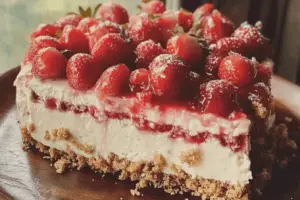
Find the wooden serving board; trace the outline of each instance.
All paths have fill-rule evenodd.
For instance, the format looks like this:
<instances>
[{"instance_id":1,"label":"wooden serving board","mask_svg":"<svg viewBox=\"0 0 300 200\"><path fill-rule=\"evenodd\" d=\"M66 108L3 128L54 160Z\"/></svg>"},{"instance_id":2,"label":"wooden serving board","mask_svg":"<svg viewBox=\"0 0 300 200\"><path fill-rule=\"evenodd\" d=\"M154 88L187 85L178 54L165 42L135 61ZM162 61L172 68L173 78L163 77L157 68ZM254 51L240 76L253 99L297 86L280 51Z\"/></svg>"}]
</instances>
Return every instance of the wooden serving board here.
<instances>
[{"instance_id":1,"label":"wooden serving board","mask_svg":"<svg viewBox=\"0 0 300 200\"><path fill-rule=\"evenodd\" d=\"M63 175L57 174L49 161L43 159L39 153L29 152L22 151L22 144L20 132L16 117L15 98L15 89L12 85L19 69L15 68L0 76L0 200L13 199L38 200L42 199L65 200L74 200L78 199L83 200L149 200L185 200L185 198L192 200L200 199L197 197L190 197L181 195L171 196L158 189L147 189L141 191L144 196L135 197L130 194L130 189L134 189L134 184L126 181L119 181L112 175L103 177L98 173L94 173L90 171L78 171L74 170ZM298 185L300 178L300 170L297 170L297 163L295 166L291 166L286 172L279 173L268 187L261 199L266 200L281 200L300 199L300 188ZM286 115L300 119L300 89L291 83L275 76L272 82L274 96L278 100L277 104L278 120L283 120ZM295 139L300 141L300 124L294 119L289 125L290 131Z\"/></svg>"}]
</instances>

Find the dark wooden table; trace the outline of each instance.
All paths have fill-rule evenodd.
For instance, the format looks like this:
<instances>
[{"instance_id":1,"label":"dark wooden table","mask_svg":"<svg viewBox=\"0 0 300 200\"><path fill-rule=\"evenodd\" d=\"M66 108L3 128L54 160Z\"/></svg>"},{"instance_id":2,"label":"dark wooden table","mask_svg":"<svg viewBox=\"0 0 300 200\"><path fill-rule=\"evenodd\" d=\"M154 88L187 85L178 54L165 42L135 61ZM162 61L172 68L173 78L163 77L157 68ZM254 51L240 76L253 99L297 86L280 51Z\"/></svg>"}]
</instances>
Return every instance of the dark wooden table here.
<instances>
[{"instance_id":1,"label":"dark wooden table","mask_svg":"<svg viewBox=\"0 0 300 200\"><path fill-rule=\"evenodd\" d=\"M129 190L134 188L134 184L125 181L119 181L113 176L107 176L103 177L90 171L73 171L62 175L56 173L50 162L41 158L41 154L23 151L20 133L16 118L15 102L15 90L12 83L19 69L14 69L0 77L0 181L0 200L12 199L33 200L37 199L70 200L74 200L78 199L83 200L123 200L184 200L185 196L170 196L159 190L148 189L142 191L143 197L132 197ZM282 103L277 103L278 110L285 115L280 114L278 119L282 120L286 114L300 118L300 89L289 82L275 76L272 82L274 95ZM300 188L298 188L298 180L300 180L300 171L296 168L291 167L288 174L277 176L270 186L267 189L266 194L261 198L264 200L281 200L300 199ZM289 130L297 140L300 141L299 125L294 119L290 126L293 130ZM200 198L194 197L188 197L189 200L195 200Z\"/></svg>"}]
</instances>

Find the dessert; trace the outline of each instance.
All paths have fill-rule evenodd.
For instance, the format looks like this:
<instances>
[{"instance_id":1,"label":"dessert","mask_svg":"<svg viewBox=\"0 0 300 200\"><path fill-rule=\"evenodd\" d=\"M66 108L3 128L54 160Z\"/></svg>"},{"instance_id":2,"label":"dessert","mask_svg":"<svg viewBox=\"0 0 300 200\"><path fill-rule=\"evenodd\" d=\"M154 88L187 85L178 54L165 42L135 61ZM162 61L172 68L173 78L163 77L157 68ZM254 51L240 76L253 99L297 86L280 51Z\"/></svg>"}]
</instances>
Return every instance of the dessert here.
<instances>
[{"instance_id":1,"label":"dessert","mask_svg":"<svg viewBox=\"0 0 300 200\"><path fill-rule=\"evenodd\" d=\"M172 194L187 193L207 199L250 199L251 187L258 191L263 187L270 174L278 152L277 144L282 138L272 133L274 121L270 83L273 63L268 59L268 41L260 32L259 28L245 23L235 30L232 22L208 3L196 10L194 14L183 11L166 11L162 4L152 1L141 6L142 10L140 14L129 17L127 12L121 5L114 3L104 3L95 13L97 17L70 14L53 24L39 26L31 36L31 43L15 82L17 90L16 103L25 147L34 147L51 157L59 174L70 168L80 169L85 167L104 173L119 173L119 179L129 179L137 182L137 190L151 185L156 188L162 188ZM295 144L285 136L285 148L296 149Z\"/></svg>"}]
</instances>

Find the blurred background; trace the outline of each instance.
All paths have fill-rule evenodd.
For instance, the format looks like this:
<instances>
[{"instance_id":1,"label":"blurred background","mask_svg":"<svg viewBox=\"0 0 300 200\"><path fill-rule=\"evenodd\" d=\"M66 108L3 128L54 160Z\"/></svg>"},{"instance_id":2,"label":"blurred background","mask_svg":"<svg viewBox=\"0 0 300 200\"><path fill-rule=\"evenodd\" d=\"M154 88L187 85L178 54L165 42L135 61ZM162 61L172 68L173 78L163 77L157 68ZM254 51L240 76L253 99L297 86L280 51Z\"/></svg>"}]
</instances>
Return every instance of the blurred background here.
<instances>
[{"instance_id":1,"label":"blurred background","mask_svg":"<svg viewBox=\"0 0 300 200\"><path fill-rule=\"evenodd\" d=\"M192 11L205 2L213 2L221 11L238 25L242 22L247 21L253 24L258 20L262 21L264 25L263 30L264 34L271 39L273 49L272 56L276 64L275 69L276 73L294 82L300 83L300 0L201 0L166 0L168 9L177 9L182 7L188 10ZM85 8L89 6L93 6L108 0L0 0L0 68L0 74L9 69L19 65L24 56L25 52L28 47L30 33L39 23L50 23L55 21L70 11L78 11L78 4ZM138 12L136 5L140 4L140 0L114 0L127 8L130 13L134 13Z\"/></svg>"}]
</instances>

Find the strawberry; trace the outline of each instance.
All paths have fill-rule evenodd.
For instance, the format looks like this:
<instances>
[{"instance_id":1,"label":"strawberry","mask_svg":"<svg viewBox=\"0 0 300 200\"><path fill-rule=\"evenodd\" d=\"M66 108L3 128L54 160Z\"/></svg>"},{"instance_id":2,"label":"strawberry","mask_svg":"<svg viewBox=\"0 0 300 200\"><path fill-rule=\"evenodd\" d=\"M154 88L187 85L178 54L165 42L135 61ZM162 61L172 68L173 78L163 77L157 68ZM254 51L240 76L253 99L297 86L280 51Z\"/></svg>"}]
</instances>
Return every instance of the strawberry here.
<instances>
[{"instance_id":1,"label":"strawberry","mask_svg":"<svg viewBox=\"0 0 300 200\"><path fill-rule=\"evenodd\" d=\"M53 47L59 50L62 48L60 43L59 43L57 39L49 36L39 36L31 41L30 46L28 50L24 59L24 64L25 64L32 61L34 57L40 49L48 47Z\"/></svg>"},{"instance_id":2,"label":"strawberry","mask_svg":"<svg viewBox=\"0 0 300 200\"><path fill-rule=\"evenodd\" d=\"M253 85L249 92L248 99L250 102L252 106L252 108L255 112L256 116L263 119L266 118L268 113L269 113L271 104L271 93L269 87L265 84L261 82Z\"/></svg>"},{"instance_id":3,"label":"strawberry","mask_svg":"<svg viewBox=\"0 0 300 200\"><path fill-rule=\"evenodd\" d=\"M266 85L270 85L270 80L272 75L274 63L270 60L266 60L268 61L264 61L264 62L257 65L257 73L256 82L264 82Z\"/></svg>"},{"instance_id":4,"label":"strawberry","mask_svg":"<svg viewBox=\"0 0 300 200\"><path fill-rule=\"evenodd\" d=\"M96 26L92 27L90 31L90 34L88 34L89 44L89 48L91 52L92 50L92 49L97 42L105 35L109 33L121 33L121 29L119 25L112 22L106 21L105 21Z\"/></svg>"},{"instance_id":5,"label":"strawberry","mask_svg":"<svg viewBox=\"0 0 300 200\"><path fill-rule=\"evenodd\" d=\"M225 54L229 53L230 51L242 54L245 53L245 44L244 40L240 39L241 38L229 37L225 37L220 39L214 44L210 45L210 48L214 53Z\"/></svg>"},{"instance_id":6,"label":"strawberry","mask_svg":"<svg viewBox=\"0 0 300 200\"><path fill-rule=\"evenodd\" d=\"M128 89L128 85L130 73L129 69L126 65L122 64L117 64L119 65L112 66L105 70L99 79L96 84L96 88L95 89L97 97L101 100L102 99L109 96L115 96L119 95L123 92Z\"/></svg>"},{"instance_id":7,"label":"strawberry","mask_svg":"<svg viewBox=\"0 0 300 200\"><path fill-rule=\"evenodd\" d=\"M31 39L32 40L40 36L47 36L56 37L57 35L61 30L57 25L49 24L41 24L36 28L37 29L32 32L30 37Z\"/></svg>"},{"instance_id":8,"label":"strawberry","mask_svg":"<svg viewBox=\"0 0 300 200\"><path fill-rule=\"evenodd\" d=\"M200 86L200 95L199 102L201 106L201 110L206 113L210 113L224 117L227 117L237 106L237 92L235 86L233 85L229 82L225 80L212 80L210 81L205 83Z\"/></svg>"},{"instance_id":9,"label":"strawberry","mask_svg":"<svg viewBox=\"0 0 300 200\"><path fill-rule=\"evenodd\" d=\"M136 97L139 102L143 103L147 103L151 102L152 98L153 98L153 94L152 91L148 90L146 90L136 93Z\"/></svg>"},{"instance_id":10,"label":"strawberry","mask_svg":"<svg viewBox=\"0 0 300 200\"><path fill-rule=\"evenodd\" d=\"M182 9L178 11L177 12L178 24L183 28L184 32L188 32L191 28L193 23L193 15L192 13L187 11L183 9Z\"/></svg>"},{"instance_id":11,"label":"strawberry","mask_svg":"<svg viewBox=\"0 0 300 200\"><path fill-rule=\"evenodd\" d=\"M234 37L244 40L245 46L248 54L251 56L259 55L261 53L265 53L263 54L267 53L263 51L264 49L265 51L268 46L268 44L269 40L263 36L259 29L247 23L243 23L236 29L232 35Z\"/></svg>"},{"instance_id":12,"label":"strawberry","mask_svg":"<svg viewBox=\"0 0 300 200\"><path fill-rule=\"evenodd\" d=\"M157 96L164 98L168 98L175 97L179 95L180 91L184 85L187 76L189 72L189 69L180 58L174 55L162 54L155 58L152 62L149 67L150 71L150 85L154 94Z\"/></svg>"},{"instance_id":13,"label":"strawberry","mask_svg":"<svg viewBox=\"0 0 300 200\"><path fill-rule=\"evenodd\" d=\"M122 63L128 59L128 56L130 56L132 51L131 46L124 40L120 34L113 33L109 33L109 34L104 35L94 46L91 53L99 62L102 65L104 65L108 67L120 63Z\"/></svg>"},{"instance_id":14,"label":"strawberry","mask_svg":"<svg viewBox=\"0 0 300 200\"><path fill-rule=\"evenodd\" d=\"M231 35L234 29L234 26L232 22L226 17L222 15L219 11L215 10L214 10L211 15L204 16L201 20L200 22L200 26L199 33L196 35L200 34L199 35L206 39L209 44L215 43L215 42L224 37L227 37Z\"/></svg>"},{"instance_id":15,"label":"strawberry","mask_svg":"<svg viewBox=\"0 0 300 200\"><path fill-rule=\"evenodd\" d=\"M234 53L224 58L221 63L219 67L218 74L219 78L227 80L231 82L235 85L238 86L242 86L246 85L252 81L255 78L256 74L256 63L252 61L247 58L242 56L239 54Z\"/></svg>"},{"instance_id":16,"label":"strawberry","mask_svg":"<svg viewBox=\"0 0 300 200\"><path fill-rule=\"evenodd\" d=\"M99 24L99 23L96 19L91 17L87 17L87 18L82 19L79 23L77 27L77 29L84 33L88 33L90 32L90 28L93 26L95 26Z\"/></svg>"},{"instance_id":17,"label":"strawberry","mask_svg":"<svg viewBox=\"0 0 300 200\"><path fill-rule=\"evenodd\" d=\"M131 91L139 91L143 90L147 88L148 84L149 71L148 70L144 68L134 70L130 75L130 79L129 80Z\"/></svg>"},{"instance_id":18,"label":"strawberry","mask_svg":"<svg viewBox=\"0 0 300 200\"><path fill-rule=\"evenodd\" d=\"M97 80L100 76L103 71L103 70L100 65L98 65L95 61L95 60L92 55L82 53L78 53L71 57L67 64L67 68L66 72L69 86L77 90L85 91L93 87Z\"/></svg>"},{"instance_id":19,"label":"strawberry","mask_svg":"<svg viewBox=\"0 0 300 200\"><path fill-rule=\"evenodd\" d=\"M206 3L199 7L194 11L193 16L194 23L198 24L203 16L205 16L211 14L214 9L214 5L211 3Z\"/></svg>"},{"instance_id":20,"label":"strawberry","mask_svg":"<svg viewBox=\"0 0 300 200\"><path fill-rule=\"evenodd\" d=\"M66 60L64 56L56 49L53 47L47 47L38 51L38 52L34 58L32 64L32 73L42 79L60 78L64 76L66 67Z\"/></svg>"},{"instance_id":21,"label":"strawberry","mask_svg":"<svg viewBox=\"0 0 300 200\"><path fill-rule=\"evenodd\" d=\"M161 30L162 38L162 43L165 44L166 44L169 39L174 35L179 33L183 33L184 31L182 27L178 24L178 12L171 10L169 11L165 11L158 19L158 25Z\"/></svg>"},{"instance_id":22,"label":"strawberry","mask_svg":"<svg viewBox=\"0 0 300 200\"><path fill-rule=\"evenodd\" d=\"M63 17L56 22L57 25L62 31L66 25L77 26L82 19L83 18L79 15L74 14L70 14L68 15L67 15Z\"/></svg>"},{"instance_id":23,"label":"strawberry","mask_svg":"<svg viewBox=\"0 0 300 200\"><path fill-rule=\"evenodd\" d=\"M154 42L158 42L161 41L161 33L157 23L152 19L150 18L148 14L144 13L135 18L129 23L128 34L135 44L137 45L142 42L150 39L154 41Z\"/></svg>"},{"instance_id":24,"label":"strawberry","mask_svg":"<svg viewBox=\"0 0 300 200\"><path fill-rule=\"evenodd\" d=\"M61 38L59 40L62 45L65 49L68 49L75 53L89 53L88 40L84 33L74 27L70 26L66 26L63 31L62 34Z\"/></svg>"},{"instance_id":25,"label":"strawberry","mask_svg":"<svg viewBox=\"0 0 300 200\"><path fill-rule=\"evenodd\" d=\"M224 54L212 53L208 55L206 59L206 63L204 67L204 70L205 74L211 77L216 77L218 76L218 72L219 66L223 59L226 55L227 54Z\"/></svg>"},{"instance_id":26,"label":"strawberry","mask_svg":"<svg viewBox=\"0 0 300 200\"><path fill-rule=\"evenodd\" d=\"M119 4L112 2L108 2L103 4L102 5L98 11L98 15L103 21L107 20L118 24L123 24L128 23L129 19L128 13L126 9L122 6Z\"/></svg>"},{"instance_id":27,"label":"strawberry","mask_svg":"<svg viewBox=\"0 0 300 200\"><path fill-rule=\"evenodd\" d=\"M139 68L147 68L154 58L161 54L165 53L165 50L160 46L161 45L156 43L151 40L148 40L143 42L138 45L135 51L137 57L136 62L136 67Z\"/></svg>"},{"instance_id":28,"label":"strawberry","mask_svg":"<svg viewBox=\"0 0 300 200\"><path fill-rule=\"evenodd\" d=\"M164 12L166 10L165 5L164 3L158 0L152 0L148 2L143 4L141 7L142 11L149 14L160 14Z\"/></svg>"},{"instance_id":29,"label":"strawberry","mask_svg":"<svg viewBox=\"0 0 300 200\"><path fill-rule=\"evenodd\" d=\"M196 38L191 36L188 34L180 34L182 35L178 35L174 36L168 41L166 49L168 53L176 55L180 57L189 65L193 68L195 69L199 68L203 55L203 51Z\"/></svg>"}]
</instances>

